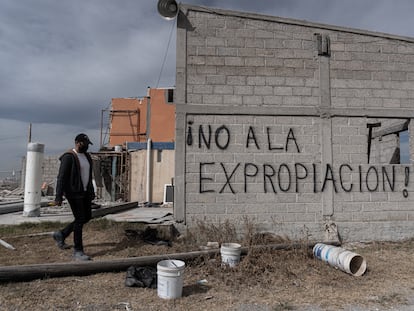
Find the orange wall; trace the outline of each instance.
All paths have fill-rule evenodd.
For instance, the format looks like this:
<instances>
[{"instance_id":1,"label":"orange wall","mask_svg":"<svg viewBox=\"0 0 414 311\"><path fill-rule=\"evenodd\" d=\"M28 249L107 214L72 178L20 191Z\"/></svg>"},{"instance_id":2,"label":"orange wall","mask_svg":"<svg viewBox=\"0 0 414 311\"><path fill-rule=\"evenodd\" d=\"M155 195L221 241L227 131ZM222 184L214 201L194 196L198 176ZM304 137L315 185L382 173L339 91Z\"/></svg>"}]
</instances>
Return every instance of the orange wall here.
<instances>
[{"instance_id":1,"label":"orange wall","mask_svg":"<svg viewBox=\"0 0 414 311\"><path fill-rule=\"evenodd\" d=\"M150 89L150 104L151 108L150 113L151 113L150 124L151 125L150 132L150 138L155 142L175 142L175 103L168 103L166 95L169 90L163 89Z\"/></svg>"},{"instance_id":2,"label":"orange wall","mask_svg":"<svg viewBox=\"0 0 414 311\"><path fill-rule=\"evenodd\" d=\"M116 98L112 99L112 106L110 116L110 131L109 146L113 147L116 145L125 145L126 142L145 142L149 138L154 142L171 142L175 141L175 104L171 103L167 103L167 96L166 98L167 89L149 89L150 115L150 129L148 138L146 131L147 123L147 117L148 97L140 99L136 98Z\"/></svg>"},{"instance_id":3,"label":"orange wall","mask_svg":"<svg viewBox=\"0 0 414 311\"><path fill-rule=\"evenodd\" d=\"M116 145L122 145L127 141L144 141L146 137L139 134L145 133L145 125L142 124L142 114L146 112L146 103L143 104L141 100L134 98L116 98L112 100L112 106L110 114L110 134L109 145L112 147ZM145 117L143 121L145 122Z\"/></svg>"}]
</instances>

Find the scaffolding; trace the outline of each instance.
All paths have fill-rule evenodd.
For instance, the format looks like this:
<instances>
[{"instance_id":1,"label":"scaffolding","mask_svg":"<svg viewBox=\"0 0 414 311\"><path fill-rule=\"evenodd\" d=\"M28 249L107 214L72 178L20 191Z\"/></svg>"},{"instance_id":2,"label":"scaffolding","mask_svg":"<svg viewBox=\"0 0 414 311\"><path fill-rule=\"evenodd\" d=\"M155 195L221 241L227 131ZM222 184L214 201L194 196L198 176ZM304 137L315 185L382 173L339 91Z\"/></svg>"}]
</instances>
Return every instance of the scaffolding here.
<instances>
[{"instance_id":1,"label":"scaffolding","mask_svg":"<svg viewBox=\"0 0 414 311\"><path fill-rule=\"evenodd\" d=\"M109 108L101 110L101 126L100 145L100 149L102 150L110 148L111 138L118 137L124 137L126 142L138 142L142 141L141 137L146 136L146 133L139 133L140 113L139 109L121 109L113 110ZM118 117L121 118L125 118L129 123L129 127L130 131L120 132L122 131L114 131L113 126L113 120Z\"/></svg>"},{"instance_id":2,"label":"scaffolding","mask_svg":"<svg viewBox=\"0 0 414 311\"><path fill-rule=\"evenodd\" d=\"M105 152L101 151L97 153L91 153L92 157L95 162L94 167L95 171L94 172L98 198L113 201L129 201L129 163L130 161L128 152L125 149L120 151L107 151Z\"/></svg>"}]
</instances>

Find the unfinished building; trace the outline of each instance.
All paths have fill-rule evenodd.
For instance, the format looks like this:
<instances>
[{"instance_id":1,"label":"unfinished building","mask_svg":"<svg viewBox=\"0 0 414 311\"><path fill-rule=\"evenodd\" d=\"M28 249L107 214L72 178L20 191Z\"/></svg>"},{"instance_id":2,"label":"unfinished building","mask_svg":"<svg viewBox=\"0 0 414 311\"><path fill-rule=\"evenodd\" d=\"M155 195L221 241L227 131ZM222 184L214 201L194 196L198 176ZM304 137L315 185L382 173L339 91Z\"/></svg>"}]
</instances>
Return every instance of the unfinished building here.
<instances>
[{"instance_id":1,"label":"unfinished building","mask_svg":"<svg viewBox=\"0 0 414 311\"><path fill-rule=\"evenodd\" d=\"M262 229L295 238L362 240L395 240L411 237L414 219L412 164L414 101L414 39L399 36L269 16L181 4L179 8L177 20L176 124L175 193L174 217L185 226L193 226L199 221L216 224L228 221L240 227L248 220ZM407 146L404 159L401 150Z\"/></svg>"}]
</instances>

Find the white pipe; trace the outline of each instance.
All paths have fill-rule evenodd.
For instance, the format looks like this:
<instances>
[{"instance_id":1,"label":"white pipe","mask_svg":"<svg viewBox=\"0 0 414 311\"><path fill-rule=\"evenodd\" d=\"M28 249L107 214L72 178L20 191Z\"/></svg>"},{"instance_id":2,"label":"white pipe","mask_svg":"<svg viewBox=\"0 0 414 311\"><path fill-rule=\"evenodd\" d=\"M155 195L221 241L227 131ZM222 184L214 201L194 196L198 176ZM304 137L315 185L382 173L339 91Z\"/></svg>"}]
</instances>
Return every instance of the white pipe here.
<instances>
[{"instance_id":1,"label":"white pipe","mask_svg":"<svg viewBox=\"0 0 414 311\"><path fill-rule=\"evenodd\" d=\"M31 217L35 216L40 216L41 194L42 172L42 165L43 159L44 145L37 143L29 143L27 150L26 167L24 199L24 203L23 216L27 216Z\"/></svg>"},{"instance_id":2,"label":"white pipe","mask_svg":"<svg viewBox=\"0 0 414 311\"><path fill-rule=\"evenodd\" d=\"M313 248L313 253L315 257L321 260L326 262L330 265L352 275L356 276L360 276L364 274L366 270L367 266L365 259L360 255L340 247L336 247L331 245L321 243L317 243Z\"/></svg>"},{"instance_id":3,"label":"white pipe","mask_svg":"<svg viewBox=\"0 0 414 311\"><path fill-rule=\"evenodd\" d=\"M15 250L17 249L12 246L12 245L1 239L0 240L0 244L7 248L11 250Z\"/></svg>"},{"instance_id":4,"label":"white pipe","mask_svg":"<svg viewBox=\"0 0 414 311\"><path fill-rule=\"evenodd\" d=\"M151 182L152 184L151 177L151 141L150 137L147 141L147 172L146 181L147 179L146 188L146 202L149 203L151 202L151 197L150 199L151 191Z\"/></svg>"}]
</instances>

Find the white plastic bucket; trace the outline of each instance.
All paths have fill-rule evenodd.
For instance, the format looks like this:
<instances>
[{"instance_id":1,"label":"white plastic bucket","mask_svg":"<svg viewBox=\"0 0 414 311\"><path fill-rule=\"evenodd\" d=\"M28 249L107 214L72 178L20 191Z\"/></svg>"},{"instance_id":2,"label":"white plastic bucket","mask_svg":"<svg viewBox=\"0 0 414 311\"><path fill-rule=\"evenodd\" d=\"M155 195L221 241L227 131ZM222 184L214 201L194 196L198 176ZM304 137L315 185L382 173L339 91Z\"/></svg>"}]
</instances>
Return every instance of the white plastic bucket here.
<instances>
[{"instance_id":1,"label":"white plastic bucket","mask_svg":"<svg viewBox=\"0 0 414 311\"><path fill-rule=\"evenodd\" d=\"M233 267L237 266L240 261L241 249L241 245L237 243L223 243L221 246L220 250L221 254L222 262L223 263L231 267Z\"/></svg>"},{"instance_id":2,"label":"white plastic bucket","mask_svg":"<svg viewBox=\"0 0 414 311\"><path fill-rule=\"evenodd\" d=\"M366 262L364 258L358 254L339 247L334 246L321 243L317 243L313 249L313 253L315 257L330 264L330 265L355 276L360 276L364 274L366 270Z\"/></svg>"},{"instance_id":3,"label":"white plastic bucket","mask_svg":"<svg viewBox=\"0 0 414 311\"><path fill-rule=\"evenodd\" d=\"M157 263L157 292L159 297L165 299L173 299L182 297L183 280L183 276L185 265L184 261L178 260L164 260Z\"/></svg>"}]
</instances>

